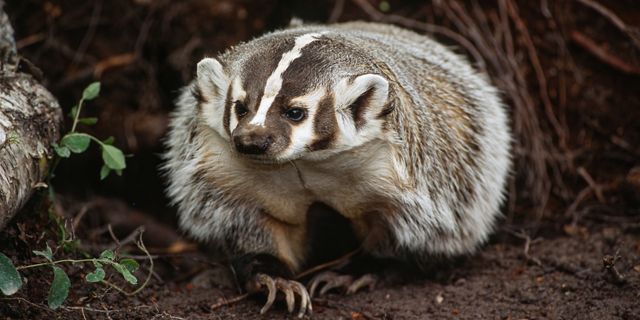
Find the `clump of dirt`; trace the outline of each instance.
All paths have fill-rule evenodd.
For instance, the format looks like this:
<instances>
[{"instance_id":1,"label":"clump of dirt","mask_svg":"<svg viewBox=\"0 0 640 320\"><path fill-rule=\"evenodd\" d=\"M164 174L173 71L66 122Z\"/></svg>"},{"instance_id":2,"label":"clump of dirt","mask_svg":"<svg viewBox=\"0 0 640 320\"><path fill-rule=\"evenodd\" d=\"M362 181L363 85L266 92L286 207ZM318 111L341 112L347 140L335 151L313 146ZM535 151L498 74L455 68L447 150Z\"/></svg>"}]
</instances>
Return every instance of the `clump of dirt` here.
<instances>
[{"instance_id":1,"label":"clump of dirt","mask_svg":"<svg viewBox=\"0 0 640 320\"><path fill-rule=\"evenodd\" d=\"M290 317L280 307L261 317L257 314L264 298L254 297L211 310L212 306L239 294L224 262L206 249L185 240L177 229L174 209L169 206L163 192L164 181L158 170L170 110L181 86L191 80L198 59L276 28L285 27L293 16L318 23L361 19L394 23L435 37L471 58L477 67L484 68L503 93L512 113L517 163L501 228L480 253L436 268L432 274L395 277L403 270L387 269L388 275L375 291L346 296L334 293L314 299L314 317L322 319L527 318L563 319L568 318L639 319L640 311L640 160L638 120L640 116L639 6L632 0L599 3L594 0L567 2L501 0L494 2L458 1L415 2L385 1L217 1L193 0L176 2L167 0L62 1L14 0L5 7L14 25L19 52L42 70L44 82L68 113L88 82L101 80L102 95L85 108L87 115L100 117L97 126L80 128L100 138L116 137L116 145L132 155L124 174L99 181L100 155L95 151L63 161L53 182L57 195L50 218L46 213L50 203L37 197L0 235L0 249L19 265L42 262L31 253L49 243L60 257L80 257L83 252L95 256L108 247L141 260L140 280L150 271L151 264L133 243L141 226L145 226L144 240L155 261L150 284L140 293L129 298L105 286L85 284L82 280L91 268L63 265L73 281L70 297L60 310L50 311L45 302L51 275L39 268L23 272L27 282L15 297L0 297L0 315L4 318L110 318L115 319L184 318L245 319ZM70 232L65 250L59 247L61 225ZM126 287L114 273L108 279Z\"/></svg>"}]
</instances>

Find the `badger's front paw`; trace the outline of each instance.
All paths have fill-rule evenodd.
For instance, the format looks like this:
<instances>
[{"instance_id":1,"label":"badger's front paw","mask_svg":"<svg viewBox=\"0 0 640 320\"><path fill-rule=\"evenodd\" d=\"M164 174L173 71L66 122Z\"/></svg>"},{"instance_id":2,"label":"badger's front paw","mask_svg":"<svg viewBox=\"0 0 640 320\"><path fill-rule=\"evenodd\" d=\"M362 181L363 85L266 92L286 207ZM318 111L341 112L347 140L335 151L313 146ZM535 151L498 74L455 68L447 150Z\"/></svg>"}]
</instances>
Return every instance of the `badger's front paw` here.
<instances>
[{"instance_id":1,"label":"badger's front paw","mask_svg":"<svg viewBox=\"0 0 640 320\"><path fill-rule=\"evenodd\" d=\"M320 273L310 280L309 285L310 289L309 291L312 298L315 294L317 289L323 284L319 292L319 295L323 295L333 289L343 289L346 294L351 294L355 293L366 286L369 290L373 290L377 282L377 277L372 274L366 274L356 279L349 275L343 275L330 271L326 271Z\"/></svg>"},{"instance_id":2,"label":"badger's front paw","mask_svg":"<svg viewBox=\"0 0 640 320\"><path fill-rule=\"evenodd\" d=\"M255 292L262 291L267 293L267 301L260 311L261 315L265 313L270 309L274 302L278 292L283 292L289 313L293 313L296 302L296 293L299 297L300 305L298 316L300 318L307 314L311 314L312 310L312 306L310 297L305 287L300 283L293 280L289 280L277 277L272 277L263 273L258 273L252 278L247 286L250 292Z\"/></svg>"}]
</instances>

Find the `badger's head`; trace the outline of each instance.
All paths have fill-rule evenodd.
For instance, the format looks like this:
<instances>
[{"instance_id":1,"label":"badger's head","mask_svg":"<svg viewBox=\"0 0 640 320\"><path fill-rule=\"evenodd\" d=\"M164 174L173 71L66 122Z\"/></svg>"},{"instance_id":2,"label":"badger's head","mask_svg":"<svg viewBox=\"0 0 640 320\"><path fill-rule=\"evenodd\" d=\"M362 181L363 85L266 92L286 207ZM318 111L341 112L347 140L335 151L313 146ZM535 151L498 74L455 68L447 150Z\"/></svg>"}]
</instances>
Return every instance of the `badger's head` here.
<instances>
[{"instance_id":1,"label":"badger's head","mask_svg":"<svg viewBox=\"0 0 640 320\"><path fill-rule=\"evenodd\" d=\"M347 49L344 44L323 34L313 33L294 36L267 36L234 49L219 60L206 58L199 62L193 91L200 103L200 114L205 123L229 141L233 150L243 156L259 162L280 163L303 158L311 160L323 159L331 155L356 147L379 137L383 129L386 115L392 110L388 100L389 82L373 68L371 62Z\"/></svg>"}]
</instances>

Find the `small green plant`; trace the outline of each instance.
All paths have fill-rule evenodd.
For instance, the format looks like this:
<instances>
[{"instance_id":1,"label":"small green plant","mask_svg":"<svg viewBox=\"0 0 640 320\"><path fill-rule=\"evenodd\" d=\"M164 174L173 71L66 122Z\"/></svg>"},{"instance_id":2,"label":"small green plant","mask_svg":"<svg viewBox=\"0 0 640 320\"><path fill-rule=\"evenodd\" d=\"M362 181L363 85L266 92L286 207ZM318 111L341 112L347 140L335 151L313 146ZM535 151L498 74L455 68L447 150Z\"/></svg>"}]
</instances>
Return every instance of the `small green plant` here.
<instances>
[{"instance_id":1,"label":"small green plant","mask_svg":"<svg viewBox=\"0 0 640 320\"><path fill-rule=\"evenodd\" d=\"M62 137L59 144L52 144L57 155L62 158L68 158L73 153L79 154L85 152L93 140L101 149L103 164L100 173L100 178L105 179L112 170L117 174L121 176L122 170L126 168L126 164L124 155L122 151L116 147L112 145L114 140L112 136L104 140L100 140L93 136L85 133L76 132L76 128L79 122L86 125L94 125L98 120L92 117L84 118L80 118L80 113L85 102L95 99L99 95L100 89L100 82L94 82L84 89L82 97L77 105L72 108L69 115L73 120L71 130ZM56 161L51 170L55 170L57 163Z\"/></svg>"},{"instance_id":2,"label":"small green plant","mask_svg":"<svg viewBox=\"0 0 640 320\"><path fill-rule=\"evenodd\" d=\"M33 253L44 258L45 262L15 267L10 258L0 251L0 292L7 296L15 294L23 285L19 270L34 268L51 268L53 276L47 300L50 309L56 309L64 303L68 295L71 282L65 271L57 265L67 263L74 264L93 264L94 270L86 275L84 279L89 283L102 283L126 295L134 295L144 288L150 279L154 264L142 241L142 231L137 243L138 248L146 254L150 262L150 271L144 283L131 293L106 280L107 273L105 268L109 267L115 270L130 284L135 285L139 282L133 273L139 268L138 262L128 258L119 258L113 250L105 250L96 258L54 260L54 253L48 244L43 251L34 250ZM63 136L59 143L54 143L53 147L57 156L50 168L48 177L49 197L55 203L55 193L50 183L60 159L70 157L72 153L80 154L86 151L93 140L101 149L103 163L100 173L100 178L104 179L113 171L119 176L126 167L125 157L121 150L113 146L113 137L101 141L94 136L76 131L77 124L93 125L97 123L98 118L79 118L85 102L95 99L100 94L100 82L94 82L84 89L82 97L76 106L71 109L69 116L73 120L71 130ZM78 242L69 234L61 217L56 214L53 205L48 205L48 212L51 220L55 222L56 230L60 237L58 245L62 252L74 251Z\"/></svg>"},{"instance_id":3,"label":"small green plant","mask_svg":"<svg viewBox=\"0 0 640 320\"><path fill-rule=\"evenodd\" d=\"M0 291L5 295L12 295L16 293L22 285L22 281L18 270L42 267L51 267L53 272L53 278L47 300L48 304L51 309L56 309L62 305L68 296L70 285L70 280L65 271L56 265L66 263L76 264L81 263L92 263L95 270L85 275L85 281L89 283L95 283L100 282L121 292L128 295L135 294L145 287L151 277L151 271L145 281L139 288L132 292L128 292L121 288L105 280L106 276L105 266L110 266L116 271L129 283L133 285L137 284L138 280L133 273L139 268L139 263L135 260L127 258L120 259L113 250L104 250L98 258L76 259L66 259L54 260L53 250L47 245L43 251L34 250L33 253L46 259L46 262L16 267L8 257L0 252ZM150 257L140 237L138 247ZM153 268L153 260L149 259Z\"/></svg>"}]
</instances>

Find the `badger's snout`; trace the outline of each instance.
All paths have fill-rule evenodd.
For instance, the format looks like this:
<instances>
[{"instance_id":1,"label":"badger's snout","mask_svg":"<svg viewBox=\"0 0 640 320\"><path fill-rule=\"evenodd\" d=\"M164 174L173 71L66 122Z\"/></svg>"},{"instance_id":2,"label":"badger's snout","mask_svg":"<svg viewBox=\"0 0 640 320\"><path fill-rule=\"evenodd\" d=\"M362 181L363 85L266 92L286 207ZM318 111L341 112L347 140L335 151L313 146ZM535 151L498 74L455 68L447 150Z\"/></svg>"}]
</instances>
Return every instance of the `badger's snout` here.
<instances>
[{"instance_id":1,"label":"badger's snout","mask_svg":"<svg viewBox=\"0 0 640 320\"><path fill-rule=\"evenodd\" d=\"M259 155L267 154L272 145L274 140L273 136L261 127L253 127L249 128L237 128L232 135L234 145L237 151L244 154Z\"/></svg>"}]
</instances>

